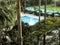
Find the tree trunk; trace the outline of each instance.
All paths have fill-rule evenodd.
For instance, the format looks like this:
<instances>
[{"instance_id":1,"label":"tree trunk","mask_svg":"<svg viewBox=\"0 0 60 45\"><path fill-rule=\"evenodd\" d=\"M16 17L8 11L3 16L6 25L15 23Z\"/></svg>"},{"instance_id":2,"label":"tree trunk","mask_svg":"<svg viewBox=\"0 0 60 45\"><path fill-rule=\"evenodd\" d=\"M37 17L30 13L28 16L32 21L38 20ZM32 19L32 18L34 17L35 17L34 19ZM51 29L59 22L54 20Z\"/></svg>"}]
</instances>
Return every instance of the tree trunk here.
<instances>
[{"instance_id":1,"label":"tree trunk","mask_svg":"<svg viewBox=\"0 0 60 45\"><path fill-rule=\"evenodd\" d=\"M59 30L59 45L60 45L60 28Z\"/></svg>"},{"instance_id":2,"label":"tree trunk","mask_svg":"<svg viewBox=\"0 0 60 45\"><path fill-rule=\"evenodd\" d=\"M23 42L22 31L21 19L21 7L20 0L17 0L17 12L18 16L17 14L18 23L18 27L19 35L18 34L19 38L19 40L18 38L19 42L19 45L23 45Z\"/></svg>"},{"instance_id":3,"label":"tree trunk","mask_svg":"<svg viewBox=\"0 0 60 45\"><path fill-rule=\"evenodd\" d=\"M2 33L1 26L0 28L0 45L2 45L1 33Z\"/></svg>"},{"instance_id":4,"label":"tree trunk","mask_svg":"<svg viewBox=\"0 0 60 45\"><path fill-rule=\"evenodd\" d=\"M40 17L41 13L40 8L41 4L41 0L39 0L39 30L40 28Z\"/></svg>"},{"instance_id":5,"label":"tree trunk","mask_svg":"<svg viewBox=\"0 0 60 45\"><path fill-rule=\"evenodd\" d=\"M37 45L40 45L40 37L39 39L40 35L38 35L37 38Z\"/></svg>"},{"instance_id":6,"label":"tree trunk","mask_svg":"<svg viewBox=\"0 0 60 45\"><path fill-rule=\"evenodd\" d=\"M44 20L44 28L46 31L46 10L47 0L45 0L45 8L44 13L45 11ZM46 45L45 37L45 33L43 36L43 45Z\"/></svg>"},{"instance_id":7,"label":"tree trunk","mask_svg":"<svg viewBox=\"0 0 60 45\"><path fill-rule=\"evenodd\" d=\"M24 8L26 8L26 0L24 2Z\"/></svg>"},{"instance_id":8,"label":"tree trunk","mask_svg":"<svg viewBox=\"0 0 60 45\"><path fill-rule=\"evenodd\" d=\"M41 13L40 8L41 4L41 0L39 0L39 31L40 29L40 19ZM39 38L40 36L38 34L37 39L37 44L40 45L40 39Z\"/></svg>"},{"instance_id":9,"label":"tree trunk","mask_svg":"<svg viewBox=\"0 0 60 45\"><path fill-rule=\"evenodd\" d=\"M45 34L43 36L43 45L46 45Z\"/></svg>"}]
</instances>

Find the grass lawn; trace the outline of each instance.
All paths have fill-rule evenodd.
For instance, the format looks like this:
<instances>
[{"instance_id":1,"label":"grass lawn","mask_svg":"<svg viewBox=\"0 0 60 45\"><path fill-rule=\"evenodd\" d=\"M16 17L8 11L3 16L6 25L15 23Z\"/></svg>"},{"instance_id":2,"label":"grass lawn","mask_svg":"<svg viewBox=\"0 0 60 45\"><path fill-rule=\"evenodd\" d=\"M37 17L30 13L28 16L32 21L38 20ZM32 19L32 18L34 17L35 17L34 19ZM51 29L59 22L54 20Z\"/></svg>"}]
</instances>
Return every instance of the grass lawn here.
<instances>
[{"instance_id":1,"label":"grass lawn","mask_svg":"<svg viewBox=\"0 0 60 45\"><path fill-rule=\"evenodd\" d=\"M60 7L56 7L51 5L47 5L47 10L54 10L60 12ZM44 9L44 6L41 6L41 9ZM38 8L38 6L34 6L37 8Z\"/></svg>"}]
</instances>

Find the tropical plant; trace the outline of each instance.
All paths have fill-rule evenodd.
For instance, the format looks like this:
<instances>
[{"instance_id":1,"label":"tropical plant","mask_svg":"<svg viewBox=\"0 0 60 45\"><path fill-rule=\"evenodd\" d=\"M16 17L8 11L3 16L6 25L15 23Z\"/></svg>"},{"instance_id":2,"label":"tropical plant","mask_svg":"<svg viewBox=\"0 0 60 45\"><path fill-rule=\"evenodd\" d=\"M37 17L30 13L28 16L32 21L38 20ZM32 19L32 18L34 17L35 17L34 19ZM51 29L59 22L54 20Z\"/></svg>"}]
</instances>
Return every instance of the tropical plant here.
<instances>
[{"instance_id":1,"label":"tropical plant","mask_svg":"<svg viewBox=\"0 0 60 45\"><path fill-rule=\"evenodd\" d=\"M41 35L45 34L46 33L55 29L56 29L60 28L60 17L53 17L55 18L51 17L48 17L46 20L46 30L44 27L44 20L41 21L40 23L41 23L39 28L39 22L32 26L30 26L26 23L22 22L22 28L23 32L22 30L23 34L22 32L23 36L23 44L26 45L31 44L29 45L34 45L38 44L38 38L37 40L38 36L41 37ZM16 38L18 38L17 35L17 33L13 33L15 34L12 35L16 34ZM16 28L16 31L17 32L19 31L17 30L16 26L13 30ZM51 32L50 35L52 34ZM15 31L14 30L14 32L15 32ZM40 38L40 40L41 40L41 39ZM40 41L39 40L39 42L40 42Z\"/></svg>"},{"instance_id":2,"label":"tropical plant","mask_svg":"<svg viewBox=\"0 0 60 45\"><path fill-rule=\"evenodd\" d=\"M1 31L3 31L3 29L6 31L4 33L6 33L7 30L11 30L7 28L10 28L10 26L13 26L16 20L17 16L16 16L16 4L12 4L12 5L7 5L7 2L6 1L3 1L4 0L0 1L0 30L2 30L0 31L1 32L0 34L0 37L4 35L1 35L1 33L3 33L3 32L1 32ZM0 39L1 39L1 38ZM1 41L1 40L0 40Z\"/></svg>"},{"instance_id":3,"label":"tropical plant","mask_svg":"<svg viewBox=\"0 0 60 45\"><path fill-rule=\"evenodd\" d=\"M7 7L6 3L2 1L0 3L0 17L1 19L0 20L2 24L6 23L5 24L8 22L13 23L12 21L14 18L12 17L15 17L14 14L15 11L11 10L10 7ZM15 14L16 16L16 13Z\"/></svg>"}]
</instances>

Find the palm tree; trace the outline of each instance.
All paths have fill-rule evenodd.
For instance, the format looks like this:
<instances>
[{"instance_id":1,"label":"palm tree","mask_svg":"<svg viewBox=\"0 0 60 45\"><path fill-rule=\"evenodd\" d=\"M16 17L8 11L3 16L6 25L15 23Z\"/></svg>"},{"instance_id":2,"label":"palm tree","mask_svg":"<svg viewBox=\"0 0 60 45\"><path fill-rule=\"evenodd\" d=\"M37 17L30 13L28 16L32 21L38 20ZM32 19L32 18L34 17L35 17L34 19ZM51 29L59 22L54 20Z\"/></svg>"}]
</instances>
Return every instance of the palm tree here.
<instances>
[{"instance_id":1,"label":"palm tree","mask_svg":"<svg viewBox=\"0 0 60 45\"><path fill-rule=\"evenodd\" d=\"M20 1L22 0L17 0L17 9L18 17L17 15L18 20L18 24L19 36L19 45L23 45L22 33L22 29L21 20L21 6Z\"/></svg>"},{"instance_id":2,"label":"palm tree","mask_svg":"<svg viewBox=\"0 0 60 45\"><path fill-rule=\"evenodd\" d=\"M15 17L13 15L13 11L7 7L6 3L2 1L0 3L0 20L1 22L6 21L4 20L11 22L12 22L12 18ZM6 22L2 23L4 24Z\"/></svg>"},{"instance_id":3,"label":"palm tree","mask_svg":"<svg viewBox=\"0 0 60 45\"><path fill-rule=\"evenodd\" d=\"M0 30L2 30L3 29L3 27L6 27L6 26L11 24L12 25L12 21L14 16L13 17L12 10L11 9L8 9L8 6L6 5L7 3L3 1L0 1ZM0 31L0 42L1 42L1 34L2 32ZM1 28L2 28L2 29ZM1 43L0 43L1 44Z\"/></svg>"}]
</instances>

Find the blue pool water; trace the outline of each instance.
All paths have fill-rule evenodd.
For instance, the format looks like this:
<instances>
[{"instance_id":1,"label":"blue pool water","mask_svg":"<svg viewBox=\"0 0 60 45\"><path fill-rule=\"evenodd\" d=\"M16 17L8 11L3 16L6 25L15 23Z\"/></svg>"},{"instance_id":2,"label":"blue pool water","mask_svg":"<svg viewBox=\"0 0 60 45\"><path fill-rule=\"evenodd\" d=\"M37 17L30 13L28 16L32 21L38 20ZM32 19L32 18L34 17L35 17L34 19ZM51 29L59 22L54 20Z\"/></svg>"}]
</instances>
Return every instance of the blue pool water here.
<instances>
[{"instance_id":1,"label":"blue pool water","mask_svg":"<svg viewBox=\"0 0 60 45\"><path fill-rule=\"evenodd\" d=\"M33 17L26 16L22 16L22 18L21 18L24 23L28 23L29 25L33 25L38 22L38 19Z\"/></svg>"}]
</instances>

